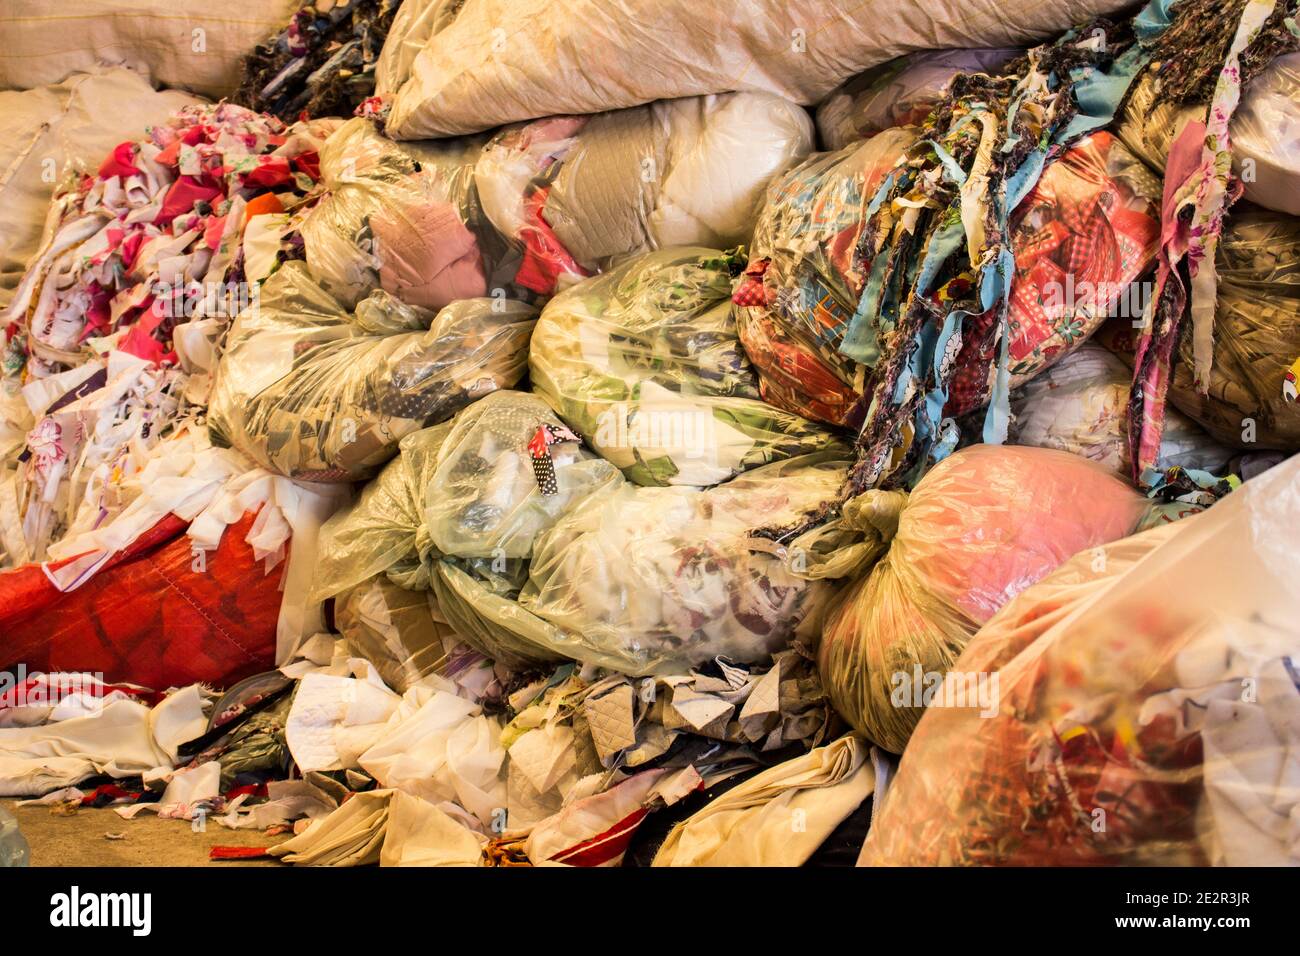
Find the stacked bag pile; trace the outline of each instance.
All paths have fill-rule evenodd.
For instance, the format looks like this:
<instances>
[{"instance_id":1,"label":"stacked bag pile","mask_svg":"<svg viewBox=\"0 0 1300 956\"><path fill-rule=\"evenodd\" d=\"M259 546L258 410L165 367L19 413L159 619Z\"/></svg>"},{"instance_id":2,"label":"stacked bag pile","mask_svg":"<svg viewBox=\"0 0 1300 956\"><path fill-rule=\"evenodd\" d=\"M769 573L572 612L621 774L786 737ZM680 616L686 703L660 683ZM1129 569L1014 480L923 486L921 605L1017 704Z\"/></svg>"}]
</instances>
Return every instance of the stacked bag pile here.
<instances>
[{"instance_id":1,"label":"stacked bag pile","mask_svg":"<svg viewBox=\"0 0 1300 956\"><path fill-rule=\"evenodd\" d=\"M75 759L49 765L42 748L86 714L28 712L0 697L0 794L41 794L107 771L130 792L167 768L164 815L212 814L227 828L292 828L268 854L297 865L797 865L825 860L847 833L865 864L1296 863L1294 772L1293 590L1300 440L1300 98L1293 2L1156 0L1132 17L1114 0L1032 0L968 7L745 0L720 32L713 12L675 0L320 0L285 10L186 85L180 57L130 55L146 38L121 35L121 67L68 63L28 83L0 56L11 127L0 271L4 363L0 389L0 613L9 662L78 677L94 671L124 727L182 709L197 732L127 756L92 724ZM128 104L87 124L99 96Z\"/></svg>"}]
</instances>

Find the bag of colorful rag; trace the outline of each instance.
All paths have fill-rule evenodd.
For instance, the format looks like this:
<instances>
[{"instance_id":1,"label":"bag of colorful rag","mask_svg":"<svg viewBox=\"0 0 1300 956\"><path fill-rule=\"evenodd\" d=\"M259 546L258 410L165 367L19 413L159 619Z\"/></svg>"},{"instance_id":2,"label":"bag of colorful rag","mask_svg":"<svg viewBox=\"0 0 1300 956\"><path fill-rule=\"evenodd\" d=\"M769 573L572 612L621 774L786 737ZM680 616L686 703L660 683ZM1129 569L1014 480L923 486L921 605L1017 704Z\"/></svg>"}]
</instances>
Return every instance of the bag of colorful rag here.
<instances>
[{"instance_id":1,"label":"bag of colorful rag","mask_svg":"<svg viewBox=\"0 0 1300 956\"><path fill-rule=\"evenodd\" d=\"M837 151L889 128L919 124L947 94L953 79L959 73L997 73L1024 50L1017 48L987 48L927 50L906 55L872 68L840 85L816 107L816 123L822 147Z\"/></svg>"},{"instance_id":2,"label":"bag of colorful rag","mask_svg":"<svg viewBox=\"0 0 1300 956\"><path fill-rule=\"evenodd\" d=\"M1010 444L1057 449L1085 457L1127 480L1132 475L1126 427L1132 372L1123 360L1095 341L1088 341L1011 395L1012 420L1007 440ZM1192 420L1174 409L1166 419L1158 465L1162 470L1178 466L1224 475L1235 452L1217 442Z\"/></svg>"},{"instance_id":3,"label":"bag of colorful rag","mask_svg":"<svg viewBox=\"0 0 1300 956\"><path fill-rule=\"evenodd\" d=\"M931 707L925 712L875 818L859 862L866 865L1296 865L1300 843L1300 749L1295 718L1300 700L1294 665L1300 646L1294 609L1300 596L1293 571L1299 556L1294 536L1281 532L1300 524L1300 459L1293 459L1248 482L1202 514L1079 555L1009 603L975 635L953 667L954 687L983 685L993 691L988 700Z\"/></svg>"},{"instance_id":4,"label":"bag of colorful rag","mask_svg":"<svg viewBox=\"0 0 1300 956\"><path fill-rule=\"evenodd\" d=\"M860 733L890 752L901 753L923 712L924 682L941 680L978 628L1011 598L1044 577L1077 552L1102 545L1132 533L1149 514L1149 502L1128 485L1091 462L1065 452L1008 446L974 445L945 458L923 477L911 494L871 490L864 494L872 506L870 530L889 547L870 571L839 594L836 605L828 611L819 652L819 668L835 709Z\"/></svg>"},{"instance_id":5,"label":"bag of colorful rag","mask_svg":"<svg viewBox=\"0 0 1300 956\"><path fill-rule=\"evenodd\" d=\"M638 256L604 274L581 282L556 296L543 310L530 345L530 377L534 388L586 443L638 485L714 485L757 465L827 448L837 441L828 430L761 401L756 378L737 337L730 304L732 279L744 262L734 254L687 246Z\"/></svg>"},{"instance_id":6,"label":"bag of colorful rag","mask_svg":"<svg viewBox=\"0 0 1300 956\"><path fill-rule=\"evenodd\" d=\"M238 448L268 468L298 480L337 482L368 478L396 452L402 436L450 417L455 411L489 393L515 384L523 375L535 311L524 304L496 298L464 299L435 314L403 303L385 291L374 291L350 313L315 282L301 262L288 262L262 286L258 304L240 314L231 328L215 380L208 421L215 443Z\"/></svg>"},{"instance_id":7,"label":"bag of colorful rag","mask_svg":"<svg viewBox=\"0 0 1300 956\"><path fill-rule=\"evenodd\" d=\"M615 258L672 246L702 246L725 248L747 240L767 182L809 153L814 143L811 120L803 109L776 97L758 94L729 94L673 100L588 116L558 116L506 128L488 142L477 161L475 178L483 209L498 231L523 251L517 283L547 297L569 283L607 268Z\"/></svg>"},{"instance_id":8,"label":"bag of colorful rag","mask_svg":"<svg viewBox=\"0 0 1300 956\"><path fill-rule=\"evenodd\" d=\"M352 307L373 290L381 289L408 304L437 310L459 299L501 294L518 297L511 285L520 259L485 218L474 183L474 167L483 138L411 144L396 144L382 135L368 119L354 117L328 138L321 154L322 196L299 222L307 263L313 277L346 307Z\"/></svg>"},{"instance_id":9,"label":"bag of colorful rag","mask_svg":"<svg viewBox=\"0 0 1300 956\"><path fill-rule=\"evenodd\" d=\"M1192 335L1182 336L1167 398L1173 407L1195 421L1226 446L1252 452L1268 448L1287 453L1300 449L1300 220L1291 216L1241 206L1228 218L1217 248L1218 283L1214 327L1214 356L1207 391L1202 395L1195 386ZM1132 364L1137 332L1130 323L1111 321L1099 333L1103 343ZM1166 432L1171 426L1172 414L1165 424Z\"/></svg>"},{"instance_id":10,"label":"bag of colorful rag","mask_svg":"<svg viewBox=\"0 0 1300 956\"><path fill-rule=\"evenodd\" d=\"M827 502L836 499L845 474L846 461L833 453L818 453L758 467L714 488L610 486L567 513L535 543L528 579L518 603L554 627L558 637L551 649L566 657L630 674L673 673L718 656L748 664L788 644L800 623L817 609L827 585L794 575L766 541L749 536L757 528L800 524Z\"/></svg>"},{"instance_id":11,"label":"bag of colorful rag","mask_svg":"<svg viewBox=\"0 0 1300 956\"><path fill-rule=\"evenodd\" d=\"M867 266L857 249L876 191L915 139L913 129L889 129L866 141L832 154L816 155L771 184L756 225L749 264L733 296L738 334L757 371L763 400L806 418L847 426L859 425L866 410L861 407L865 369L839 352L843 331L853 315L867 280Z\"/></svg>"}]
</instances>

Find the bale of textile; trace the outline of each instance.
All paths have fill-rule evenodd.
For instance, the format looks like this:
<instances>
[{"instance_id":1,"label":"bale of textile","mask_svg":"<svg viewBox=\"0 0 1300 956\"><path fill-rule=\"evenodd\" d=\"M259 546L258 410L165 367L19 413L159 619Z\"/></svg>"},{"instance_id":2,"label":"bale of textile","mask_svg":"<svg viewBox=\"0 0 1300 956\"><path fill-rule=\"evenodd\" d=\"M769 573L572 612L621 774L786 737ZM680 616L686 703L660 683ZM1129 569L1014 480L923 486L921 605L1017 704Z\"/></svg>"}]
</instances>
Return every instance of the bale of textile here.
<instances>
[{"instance_id":1,"label":"bale of textile","mask_svg":"<svg viewBox=\"0 0 1300 956\"><path fill-rule=\"evenodd\" d=\"M123 65L163 86L184 88L214 99L229 95L239 84L241 62L259 42L281 29L300 0L238 0L218 6L204 0L86 0L73 7L55 7L45 0L10 0L0 12L0 32L6 39L0 54L0 89L27 89L61 82L73 74L92 71L101 64Z\"/></svg>"},{"instance_id":2,"label":"bale of textile","mask_svg":"<svg viewBox=\"0 0 1300 956\"><path fill-rule=\"evenodd\" d=\"M1088 341L1011 395L1012 420L1007 441L1012 444L1056 449L1086 457L1126 480L1131 474L1127 435L1128 398L1132 376L1131 368L1123 360L1095 341ZM1175 410L1166 421L1158 467L1164 469L1179 466L1223 475L1235 451L1218 443L1195 422Z\"/></svg>"},{"instance_id":3,"label":"bale of textile","mask_svg":"<svg viewBox=\"0 0 1300 956\"><path fill-rule=\"evenodd\" d=\"M376 67L390 27L402 0L308 0L290 15L287 26L255 47L242 63L242 80L231 101L291 122L305 112L308 116L349 116L374 93Z\"/></svg>"},{"instance_id":4,"label":"bale of textile","mask_svg":"<svg viewBox=\"0 0 1300 956\"><path fill-rule=\"evenodd\" d=\"M215 443L238 448L269 469L300 480L335 482L370 478L396 451L401 437L442 420L482 396L517 383L526 368L527 345L536 313L527 305L496 298L464 299L435 314L400 302L385 291L372 292L351 314L314 282L301 262L288 262L262 285L258 306L242 312L232 325L215 379L208 421Z\"/></svg>"},{"instance_id":5,"label":"bale of textile","mask_svg":"<svg viewBox=\"0 0 1300 956\"><path fill-rule=\"evenodd\" d=\"M635 675L674 672L718 656L748 664L784 647L825 595L824 584L799 577L749 532L766 524L793 525L836 496L845 474L845 461L831 453L818 453L758 467L714 488L610 486L570 511L535 542L528 579L518 600L522 607L554 626L561 640L552 649L566 657Z\"/></svg>"},{"instance_id":6,"label":"bale of textile","mask_svg":"<svg viewBox=\"0 0 1300 956\"><path fill-rule=\"evenodd\" d=\"M941 681L974 633L1011 599L1076 554L1131 534L1148 511L1147 501L1128 485L1091 462L1071 454L1038 448L974 445L945 458L920 481L909 497L897 492L867 491L887 512L874 517L877 533L890 547L870 572L841 592L825 620L818 665L834 706L857 731L890 752L901 754L929 698L926 690Z\"/></svg>"},{"instance_id":7,"label":"bale of textile","mask_svg":"<svg viewBox=\"0 0 1300 956\"><path fill-rule=\"evenodd\" d=\"M1137 25L1100 20L1029 52L1014 75L961 74L944 103L926 118L917 141L873 199L863 257L869 260L869 279L838 347L844 355L872 369L857 460L846 491L913 486L931 464L948 454L961 436L950 417L987 406L981 438L992 445L1006 440L1010 389L1044 370L1092 331L1154 259L1160 241L1159 182L1102 127L1110 123L1133 77L1150 56ZM1159 18L1163 9L1150 4L1137 19Z\"/></svg>"},{"instance_id":8,"label":"bale of textile","mask_svg":"<svg viewBox=\"0 0 1300 956\"><path fill-rule=\"evenodd\" d=\"M861 862L867 865L1295 865L1297 861L1297 791L1292 782L1300 772L1294 715L1300 702L1293 666L1300 639L1295 617L1297 548L1294 536L1278 532L1300 523L1300 459L1293 459L1248 482L1203 514L1111 544L1095 554L1081 553L1051 576L1019 595L976 634L953 669L965 684L980 675L998 680L993 716L968 706L930 707L919 724L864 846Z\"/></svg>"},{"instance_id":9,"label":"bale of textile","mask_svg":"<svg viewBox=\"0 0 1300 956\"><path fill-rule=\"evenodd\" d=\"M307 263L314 278L345 306L351 307L377 287L409 304L437 310L458 299L486 296L497 287L514 293L510 286L520 260L484 217L474 182L474 165L483 141L473 138L442 143L397 144L380 134L368 119L355 118L343 124L327 141L321 152L321 197L299 222Z\"/></svg>"},{"instance_id":10,"label":"bale of textile","mask_svg":"<svg viewBox=\"0 0 1300 956\"><path fill-rule=\"evenodd\" d=\"M841 84L816 107L816 123L822 147L836 151L891 127L918 125L949 91L952 80L959 73L997 73L1017 56L1024 54L1022 49L1009 47L921 51L879 65Z\"/></svg>"},{"instance_id":11,"label":"bale of textile","mask_svg":"<svg viewBox=\"0 0 1300 956\"><path fill-rule=\"evenodd\" d=\"M1181 336L1167 400L1226 446L1249 451L1272 449L1289 453L1300 449L1300 404L1297 400L1300 378L1300 220L1287 215L1242 206L1228 219L1217 249L1218 287L1214 325L1215 355L1206 395L1198 391L1194 378L1194 345L1191 334ZM1101 332L1103 342L1131 364L1136 346L1136 332L1129 323L1109 322Z\"/></svg>"},{"instance_id":12,"label":"bale of textile","mask_svg":"<svg viewBox=\"0 0 1300 956\"><path fill-rule=\"evenodd\" d=\"M1300 52L1277 57L1242 88L1240 103L1230 122L1232 166L1244 185L1244 198L1262 207L1300 216ZM1165 168L1171 146L1188 123L1205 117L1207 104L1180 104L1159 98L1159 72L1153 67L1135 84L1116 132L1130 149L1158 171Z\"/></svg>"},{"instance_id":13,"label":"bale of textile","mask_svg":"<svg viewBox=\"0 0 1300 956\"><path fill-rule=\"evenodd\" d=\"M730 306L732 280L744 263L736 254L684 246L634 257L604 274L578 283L552 299L540 316L529 350L530 377L533 387L591 447L638 485L714 485L758 465L826 448L837 441L828 430L761 401L756 376L740 344Z\"/></svg>"},{"instance_id":14,"label":"bale of textile","mask_svg":"<svg viewBox=\"0 0 1300 956\"><path fill-rule=\"evenodd\" d=\"M883 238L898 217L875 206L896 162L925 147L911 130L889 129L857 147L811 160L772 186L758 225L746 277L733 296L741 338L762 379L764 399L792 411L841 424L861 425L901 294L889 287L907 280L886 277L897 249L906 257L910 237ZM1099 132L1083 139L1046 167L1036 185L1010 216L1009 231L1015 270L1011 280L1008 353L1011 386L1028 381L1089 336L1153 260L1159 228L1159 182L1108 133ZM961 416L988 403L998 372L997 310L973 307L942 353L941 374L950 380L944 414ZM969 301L974 290L969 271L951 277L936 293L942 308ZM950 245L961 236L949 227L942 238ZM864 232L880 251L864 253Z\"/></svg>"},{"instance_id":15,"label":"bale of textile","mask_svg":"<svg viewBox=\"0 0 1300 956\"><path fill-rule=\"evenodd\" d=\"M866 69L915 50L1013 46L1041 40L1097 16L1122 10L1126 4L1109 0L1022 0L1010 17L1003 6L985 0L963 7L926 5L908 0L875 0L846 9L826 0L748 0L729 9L725 29L719 29L715 10L679 0L564 0L469 0L422 35L423 47L413 56L403 51L401 67L382 79L377 91L393 100L389 127L396 138L411 139L467 133L541 116L591 113L669 99L737 90L767 92L807 106L818 102L841 82ZM451 12L444 0L407 0L407 6L438 7L440 15Z\"/></svg>"},{"instance_id":16,"label":"bale of textile","mask_svg":"<svg viewBox=\"0 0 1300 956\"><path fill-rule=\"evenodd\" d=\"M71 75L61 82L22 91L0 91L0 310L7 306L29 262L42 242L42 229L56 185L69 173L93 172L108 152L125 140L144 135L148 127L165 122L172 113L197 101L181 91L155 91L143 76L124 68L98 68L90 72Z\"/></svg>"},{"instance_id":17,"label":"bale of textile","mask_svg":"<svg viewBox=\"0 0 1300 956\"><path fill-rule=\"evenodd\" d=\"M530 394L503 390L469 406L448 422L410 434L400 442L399 454L364 490L355 504L337 513L322 529L313 591L319 599L343 594L382 574L396 586L415 591L432 590L431 602L455 634L493 659L511 666L526 666L559 658L537 634L549 628L515 603L526 578L535 540L565 513L604 485L623 481L616 468L582 447L576 436L562 441L564 426L542 399Z\"/></svg>"},{"instance_id":18,"label":"bale of textile","mask_svg":"<svg viewBox=\"0 0 1300 956\"><path fill-rule=\"evenodd\" d=\"M281 606L280 572L268 573L256 545L247 541L256 519L250 513L225 530L215 551L201 551L184 532L186 522L169 516L118 554L92 578L73 591L60 591L39 564L0 572L0 631L4 632L6 661L25 662L29 669L47 671L86 671L104 674L105 680L165 688L200 682L221 687L275 666L278 622Z\"/></svg>"},{"instance_id":19,"label":"bale of textile","mask_svg":"<svg viewBox=\"0 0 1300 956\"><path fill-rule=\"evenodd\" d=\"M763 400L811 419L852 426L860 423L865 410L860 407L865 370L838 351L844 330L853 315L868 278L857 249L874 195L915 138L912 130L890 129L867 141L828 155L817 155L771 183L756 225L749 265L733 296L738 334L759 375Z\"/></svg>"},{"instance_id":20,"label":"bale of textile","mask_svg":"<svg viewBox=\"0 0 1300 956\"><path fill-rule=\"evenodd\" d=\"M589 116L558 116L501 130L485 147L476 167L476 182L485 212L499 232L523 250L525 260L516 281L542 295L552 295L558 286L606 268L614 258L671 246L690 245L725 248L747 240L767 183L813 149L813 127L805 110L777 97L760 94L727 94L673 100Z\"/></svg>"}]
</instances>

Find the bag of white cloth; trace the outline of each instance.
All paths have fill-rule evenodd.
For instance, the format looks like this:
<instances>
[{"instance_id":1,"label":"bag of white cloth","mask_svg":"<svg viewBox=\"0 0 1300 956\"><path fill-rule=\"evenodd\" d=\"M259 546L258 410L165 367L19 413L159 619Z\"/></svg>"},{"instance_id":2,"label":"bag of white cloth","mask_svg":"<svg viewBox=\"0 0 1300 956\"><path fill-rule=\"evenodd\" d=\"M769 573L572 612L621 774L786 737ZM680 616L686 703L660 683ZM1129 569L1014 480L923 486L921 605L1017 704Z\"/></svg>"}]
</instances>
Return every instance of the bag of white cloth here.
<instances>
[{"instance_id":1,"label":"bag of white cloth","mask_svg":"<svg viewBox=\"0 0 1300 956\"><path fill-rule=\"evenodd\" d=\"M822 146L829 150L841 150L857 140L868 138L890 127L919 125L940 99L947 95L953 78L960 73L986 73L994 75L1024 50L1017 48L981 48L977 49L931 50L909 54L873 68L845 82L817 105L816 123Z\"/></svg>"},{"instance_id":2,"label":"bag of white cloth","mask_svg":"<svg viewBox=\"0 0 1300 956\"><path fill-rule=\"evenodd\" d=\"M827 429L760 400L757 378L740 344L730 304L732 279L744 267L741 255L688 246L645 254L561 292L543 309L530 344L530 376L534 388L589 445L638 485L714 485L755 466L834 446L838 439Z\"/></svg>"},{"instance_id":3,"label":"bag of white cloth","mask_svg":"<svg viewBox=\"0 0 1300 956\"><path fill-rule=\"evenodd\" d=\"M547 626L514 603L526 578L534 541L568 510L605 485L623 483L618 470L574 441L550 442L542 453L549 464L538 466L530 446L540 430L557 435L564 426L540 397L503 389L462 410L451 421L407 435L400 443L398 455L368 484L354 505L337 513L322 529L313 589L317 599L338 595L340 601L378 575L412 592L432 589L431 601L452 631L481 652L510 667L557 660ZM539 467L553 477L553 485L545 489L538 482Z\"/></svg>"},{"instance_id":4,"label":"bag of white cloth","mask_svg":"<svg viewBox=\"0 0 1300 956\"><path fill-rule=\"evenodd\" d=\"M119 67L76 74L54 84L21 91L0 91L0 310L7 306L28 264L41 245L42 228L57 182L70 172L93 172L118 143L142 137L148 127L162 122L181 107L199 102L181 91L156 91L141 74Z\"/></svg>"},{"instance_id":5,"label":"bag of white cloth","mask_svg":"<svg viewBox=\"0 0 1300 956\"><path fill-rule=\"evenodd\" d=\"M0 89L25 89L61 82L75 73L92 71L102 64L125 66L163 86L184 88L215 99L231 94L239 84L243 59L262 41L281 30L301 4L301 0L233 0L216 6L207 0L84 0L74 4L55 4L45 0L7 0L0 11Z\"/></svg>"},{"instance_id":6,"label":"bag of white cloth","mask_svg":"<svg viewBox=\"0 0 1300 956\"><path fill-rule=\"evenodd\" d=\"M768 181L808 154L813 146L813 123L804 109L777 97L759 94L730 94L673 100L588 116L556 116L502 130L484 147L475 170L483 209L501 234L523 249L524 260L517 282L546 296L567 283L607 268L613 258L670 246L695 245L723 248L748 240Z\"/></svg>"},{"instance_id":7,"label":"bag of white cloth","mask_svg":"<svg viewBox=\"0 0 1300 956\"><path fill-rule=\"evenodd\" d=\"M1300 52L1276 58L1242 89L1240 103L1231 119L1230 130L1233 171L1244 184L1244 197L1261 207L1300 216ZM1116 131L1125 144L1156 170L1164 170L1170 147L1189 121L1205 119L1206 104L1180 106L1169 103L1154 105L1159 83L1150 70L1133 87Z\"/></svg>"},{"instance_id":8,"label":"bag of white cloth","mask_svg":"<svg viewBox=\"0 0 1300 956\"><path fill-rule=\"evenodd\" d=\"M292 478L310 481L351 481L367 478L396 453L401 437L451 416L455 411L490 392L513 385L523 376L535 311L523 304L495 298L465 299L433 315L377 290L360 303L352 315L312 280L301 261L287 262L261 286L259 299L233 322L216 375L208 414L214 444L236 447L267 467Z\"/></svg>"},{"instance_id":9,"label":"bag of white cloth","mask_svg":"<svg viewBox=\"0 0 1300 956\"><path fill-rule=\"evenodd\" d=\"M1126 479L1131 475L1127 435L1127 420L1132 372L1123 360L1099 344L1088 341L1011 395L1012 419L1008 437L1010 444L1057 449L1085 457ZM1222 475L1236 452L1214 441L1197 423L1173 409L1166 418L1158 467L1162 469L1178 466Z\"/></svg>"},{"instance_id":10,"label":"bag of white cloth","mask_svg":"<svg viewBox=\"0 0 1300 956\"><path fill-rule=\"evenodd\" d=\"M393 70L382 71L377 91L391 99L390 134L402 140L459 134L549 115L590 113L676 98L733 91L764 91L807 106L818 102L844 80L876 65L915 50L1023 45L1049 37L1096 16L1120 11L1128 5L1120 0L1020 0L1011 11L998 2L921 4L915 0L874 0L846 7L831 0L743 0L730 6L721 20L717 7L681 0L466 0L448 23L445 17L411 38L425 41L414 57L405 43ZM406 5L446 9L445 0L406 0Z\"/></svg>"},{"instance_id":11,"label":"bag of white cloth","mask_svg":"<svg viewBox=\"0 0 1300 956\"><path fill-rule=\"evenodd\" d=\"M567 513L534 546L528 581L518 599L522 607L555 626L560 642L551 648L563 656L633 675L673 673L718 656L748 664L786 646L826 593L824 582L809 581L791 573L766 541L749 533L762 527L796 525L837 496L848 462L829 453L818 453L758 467L714 488L620 486L608 488Z\"/></svg>"}]
</instances>

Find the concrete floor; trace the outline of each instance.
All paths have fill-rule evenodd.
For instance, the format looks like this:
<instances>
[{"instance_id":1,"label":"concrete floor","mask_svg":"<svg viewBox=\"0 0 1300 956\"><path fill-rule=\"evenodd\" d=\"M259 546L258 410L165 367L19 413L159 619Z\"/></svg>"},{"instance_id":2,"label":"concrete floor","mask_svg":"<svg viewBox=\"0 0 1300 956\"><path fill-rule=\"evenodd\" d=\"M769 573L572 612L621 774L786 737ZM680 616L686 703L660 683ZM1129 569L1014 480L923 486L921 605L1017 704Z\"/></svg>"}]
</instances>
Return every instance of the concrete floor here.
<instances>
[{"instance_id":1,"label":"concrete floor","mask_svg":"<svg viewBox=\"0 0 1300 956\"><path fill-rule=\"evenodd\" d=\"M17 820L31 850L31 865L52 867L67 866L123 867L149 865L180 866L284 866L277 861L266 859L212 862L208 857L209 848L217 845L267 846L289 839L287 834L269 836L257 830L232 830L210 821L203 832L194 832L189 821L158 818L155 814L143 812L131 820L123 819L110 808L82 809L71 815L56 814L47 806L18 807L15 800L6 799L0 802ZM108 839L107 833L125 834L124 839Z\"/></svg>"}]
</instances>

